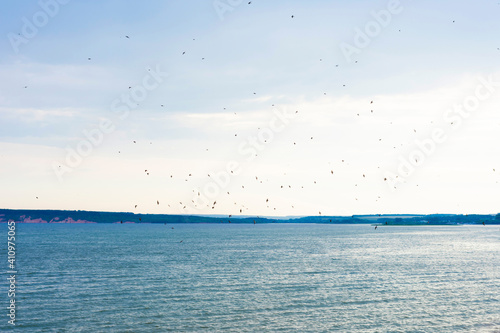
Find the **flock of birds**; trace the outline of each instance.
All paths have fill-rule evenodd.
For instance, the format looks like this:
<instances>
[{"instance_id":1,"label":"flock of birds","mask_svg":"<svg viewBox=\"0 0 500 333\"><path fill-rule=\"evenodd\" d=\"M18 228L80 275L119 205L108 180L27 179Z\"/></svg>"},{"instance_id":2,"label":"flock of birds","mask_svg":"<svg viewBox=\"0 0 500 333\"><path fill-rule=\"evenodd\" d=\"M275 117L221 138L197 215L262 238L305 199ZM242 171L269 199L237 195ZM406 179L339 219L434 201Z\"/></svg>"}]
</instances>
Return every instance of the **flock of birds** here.
<instances>
[{"instance_id":1,"label":"flock of birds","mask_svg":"<svg viewBox=\"0 0 500 333\"><path fill-rule=\"evenodd\" d=\"M197 209L203 210L207 209L210 211L215 210L218 204L217 200L206 204L202 207L192 199L189 201L178 201L178 204L171 204L177 207L171 207L170 203L165 204L175 212L174 208L185 210L190 205ZM274 214L279 209L271 204L273 200L266 196L265 200L263 198L262 203L270 210L270 214ZM317 180L313 180L307 184L297 185L296 187L289 184L284 185L280 185L280 189L296 189L294 188L304 189L304 186L317 184ZM235 210L241 214L249 211L249 207L242 203L234 202ZM193 172L187 172L184 176L178 175L170 174L169 178L174 179L174 177L184 178L185 182L188 182L191 177L193 177ZM374 114L374 101L370 100L367 104L367 110L369 110L369 114ZM269 179L264 179L258 175L254 175L256 183L264 184L262 182L269 182ZM150 176L150 172L149 169L144 169L145 176ZM332 176L336 173L334 169L331 169L327 172ZM231 194L229 191L225 191L226 197L231 199ZM182 57L187 54L187 50L180 53ZM366 174L360 174L360 179L366 178ZM134 210L138 208L140 204L133 204ZM198 191L194 190L192 191L199 196L202 194ZM160 200L156 199L156 205L160 207ZM131 39L130 35L125 35L125 39ZM291 143L295 146L298 144L296 140ZM290 204L290 208L294 209L296 205ZM132 140L132 144L137 144L137 140ZM314 141L314 136L310 136L310 140ZM245 185L241 185L241 190L245 189ZM296 15L291 15L290 18L294 19ZM207 178L211 178L211 174L207 174ZM228 199L221 197L219 201ZM322 211L318 211L318 215L322 215ZM356 116L361 117L360 113L356 113ZM323 57L318 60L323 63ZM257 92L252 92L252 95L257 95ZM343 158L340 163L346 163ZM87 60L91 61L92 57L88 57ZM378 201L381 197L379 196L375 199ZM234 136L237 137L239 133L235 133ZM339 63L334 66L339 68ZM120 155L122 150L117 150ZM228 217L229 218L233 217L231 213ZM249 0L248 5L253 4ZM201 60L205 60L205 57L201 57ZM163 103L159 107L164 108ZM414 133L416 133L417 129L413 129ZM209 151L209 148L205 148L205 151ZM323 96L328 93L323 92ZM226 110L226 106L221 109ZM382 141L382 137L377 140ZM387 181L387 177L382 180ZM341 86L346 87L345 83ZM353 186L358 187L357 183ZM353 198L357 201L359 198ZM357 59L354 64L358 63ZM397 145L392 148L396 149ZM193 42L197 39L193 38ZM28 88L27 84L24 88ZM272 108L276 105L272 104ZM233 115L237 115L235 111ZM492 172L496 172L494 168ZM297 114L300 111L296 111ZM374 229L377 229L376 225ZM131 86L128 87L130 90ZM285 177L286 173L284 173ZM38 199L37 195L36 199Z\"/></svg>"},{"instance_id":2,"label":"flock of birds","mask_svg":"<svg viewBox=\"0 0 500 333\"><path fill-rule=\"evenodd\" d=\"M212 204L208 204L204 207L200 207L193 199L191 202L185 202L179 201L178 205L181 210L186 209L188 204L192 204L194 208L201 209L208 208L214 210L218 201L216 199ZM271 207L269 204L269 198L265 199L266 207L275 211L277 210L277 207ZM241 208L236 209L241 213L249 209L243 204L241 204ZM280 185L281 190L286 187L291 189L293 185ZM257 177L259 176L255 176L255 180L262 184L264 182ZM189 177L192 177L192 173L189 173L187 177L184 179L187 183ZM151 175L146 168L144 171L147 176ZM159 206L161 201L156 200L156 204ZM133 209L137 209L138 205L139 204L135 204ZM186 55L186 51L182 51L181 55ZM313 180L313 184L317 184L317 180ZM226 191L226 195L230 196L230 192ZM294 205L289 205L293 210L295 207ZM330 169L330 172L333 176L334 171ZM135 140L133 140L133 144L136 144L138 142ZM251 93L254 95L257 95L256 91ZM309 140L313 140L314 138L312 135ZM197 195L199 196L202 194L198 191ZM292 20L296 15L291 15ZM241 187L243 189L246 187L242 184ZM234 135L236 138L238 135L236 132ZM297 144L297 142L293 142L293 146ZM170 178L174 178L174 175L170 175ZM238 203L234 201L234 205L238 205ZM227 216L231 219L232 214ZM131 37L127 35L126 38L128 39ZM336 64L335 67L339 67L339 64ZM171 204L167 204L168 207L171 207ZM250 5L252 3L251 1L247 3ZM205 60L204 56L200 60ZM373 105L373 100L369 102ZM223 107L223 110L226 110L226 107ZM321 215L321 211L319 211L318 214ZM209 149L207 148L204 150L209 151ZM193 38L193 42L197 39ZM90 56L87 60L91 60ZM319 59L319 61L323 61L323 59ZM343 87L347 86L343 83ZM273 107L276 105L272 104L271 106ZM164 105L160 105L160 107L164 107ZM356 116L360 116L359 112ZM342 164L346 161L342 160ZM303 184L300 188L304 188ZM373 108L370 112L373 113ZM209 173L207 176L211 177ZM356 60L355 63L359 63ZM296 111L297 114L300 111ZM256 129L260 130L260 127ZM122 153L119 150L118 153ZM362 177L365 177L364 173ZM323 93L326 95L326 92ZM233 114L236 115L236 112ZM129 89L131 88L129 85ZM149 143L152 144L152 142ZM230 172L233 173L233 171ZM192 191L195 192L195 190Z\"/></svg>"}]
</instances>

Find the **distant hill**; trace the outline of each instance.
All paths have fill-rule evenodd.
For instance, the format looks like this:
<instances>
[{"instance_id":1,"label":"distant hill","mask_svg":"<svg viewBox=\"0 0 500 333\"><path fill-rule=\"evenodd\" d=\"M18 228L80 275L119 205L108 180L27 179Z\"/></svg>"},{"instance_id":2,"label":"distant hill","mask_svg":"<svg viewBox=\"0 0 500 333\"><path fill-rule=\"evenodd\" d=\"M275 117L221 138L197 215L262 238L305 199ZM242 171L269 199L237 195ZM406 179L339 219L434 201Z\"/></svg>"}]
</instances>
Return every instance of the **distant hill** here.
<instances>
[{"instance_id":1,"label":"distant hill","mask_svg":"<svg viewBox=\"0 0 500 333\"><path fill-rule=\"evenodd\" d=\"M277 217L240 216L216 215L180 215L158 214L142 214L115 212L50 210L22 210L0 209L0 222L7 222L11 220L22 223L321 223L344 224L372 224L395 225L444 225L467 224L500 224L500 214L482 215L473 215L436 214L426 215L405 214L397 215L382 215L378 214L370 215L336 216Z\"/></svg>"}]
</instances>

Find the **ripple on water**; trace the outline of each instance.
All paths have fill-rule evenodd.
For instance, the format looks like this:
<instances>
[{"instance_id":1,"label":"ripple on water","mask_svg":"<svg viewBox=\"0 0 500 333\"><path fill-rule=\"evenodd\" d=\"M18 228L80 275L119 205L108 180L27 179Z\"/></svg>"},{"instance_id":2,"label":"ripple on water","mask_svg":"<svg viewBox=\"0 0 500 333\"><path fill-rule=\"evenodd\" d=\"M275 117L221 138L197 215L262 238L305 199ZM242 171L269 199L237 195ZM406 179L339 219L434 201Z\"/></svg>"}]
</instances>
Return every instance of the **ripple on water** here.
<instances>
[{"instance_id":1,"label":"ripple on water","mask_svg":"<svg viewBox=\"0 0 500 333\"><path fill-rule=\"evenodd\" d=\"M135 332L168 331L174 332L253 331L338 331L361 332L399 331L430 332L500 332L500 263L498 235L491 235L499 228L417 227L380 227L375 234L371 226L341 225L176 225L174 229L160 225L49 225L19 225L18 326L16 330L27 332L95 332L100 331ZM5 243L0 248L5 254Z\"/></svg>"}]
</instances>

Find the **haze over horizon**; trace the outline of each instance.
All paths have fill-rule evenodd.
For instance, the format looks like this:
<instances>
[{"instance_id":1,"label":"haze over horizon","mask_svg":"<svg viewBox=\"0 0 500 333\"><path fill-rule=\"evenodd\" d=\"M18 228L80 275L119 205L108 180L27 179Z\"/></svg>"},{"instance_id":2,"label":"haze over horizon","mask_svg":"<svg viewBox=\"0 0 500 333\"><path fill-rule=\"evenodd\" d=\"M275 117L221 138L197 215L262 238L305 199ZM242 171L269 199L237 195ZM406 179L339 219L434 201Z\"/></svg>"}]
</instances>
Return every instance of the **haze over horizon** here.
<instances>
[{"instance_id":1,"label":"haze over horizon","mask_svg":"<svg viewBox=\"0 0 500 333\"><path fill-rule=\"evenodd\" d=\"M249 1L138 2L109 0L97 2L43 0L5 3L0 30L0 121L3 126L0 135L1 208L110 211L162 214L219 214L281 216L450 213L459 214L499 214L500 180L500 27L498 2L414 1Z\"/></svg>"}]
</instances>

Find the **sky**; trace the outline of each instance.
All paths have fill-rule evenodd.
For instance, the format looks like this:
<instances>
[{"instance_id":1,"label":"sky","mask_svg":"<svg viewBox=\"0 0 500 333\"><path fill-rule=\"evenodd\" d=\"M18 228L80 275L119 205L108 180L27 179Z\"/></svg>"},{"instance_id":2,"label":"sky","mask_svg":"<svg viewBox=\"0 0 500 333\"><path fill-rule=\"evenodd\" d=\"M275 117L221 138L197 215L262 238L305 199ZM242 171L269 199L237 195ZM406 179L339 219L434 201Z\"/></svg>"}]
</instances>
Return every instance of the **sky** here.
<instances>
[{"instance_id":1,"label":"sky","mask_svg":"<svg viewBox=\"0 0 500 333\"><path fill-rule=\"evenodd\" d=\"M0 208L86 210L173 214L220 214L274 216L378 214L499 213L500 182L500 1L325 1L200 0L186 1L119 1L43 0L39 1L5 1L0 16L0 185Z\"/></svg>"}]
</instances>

